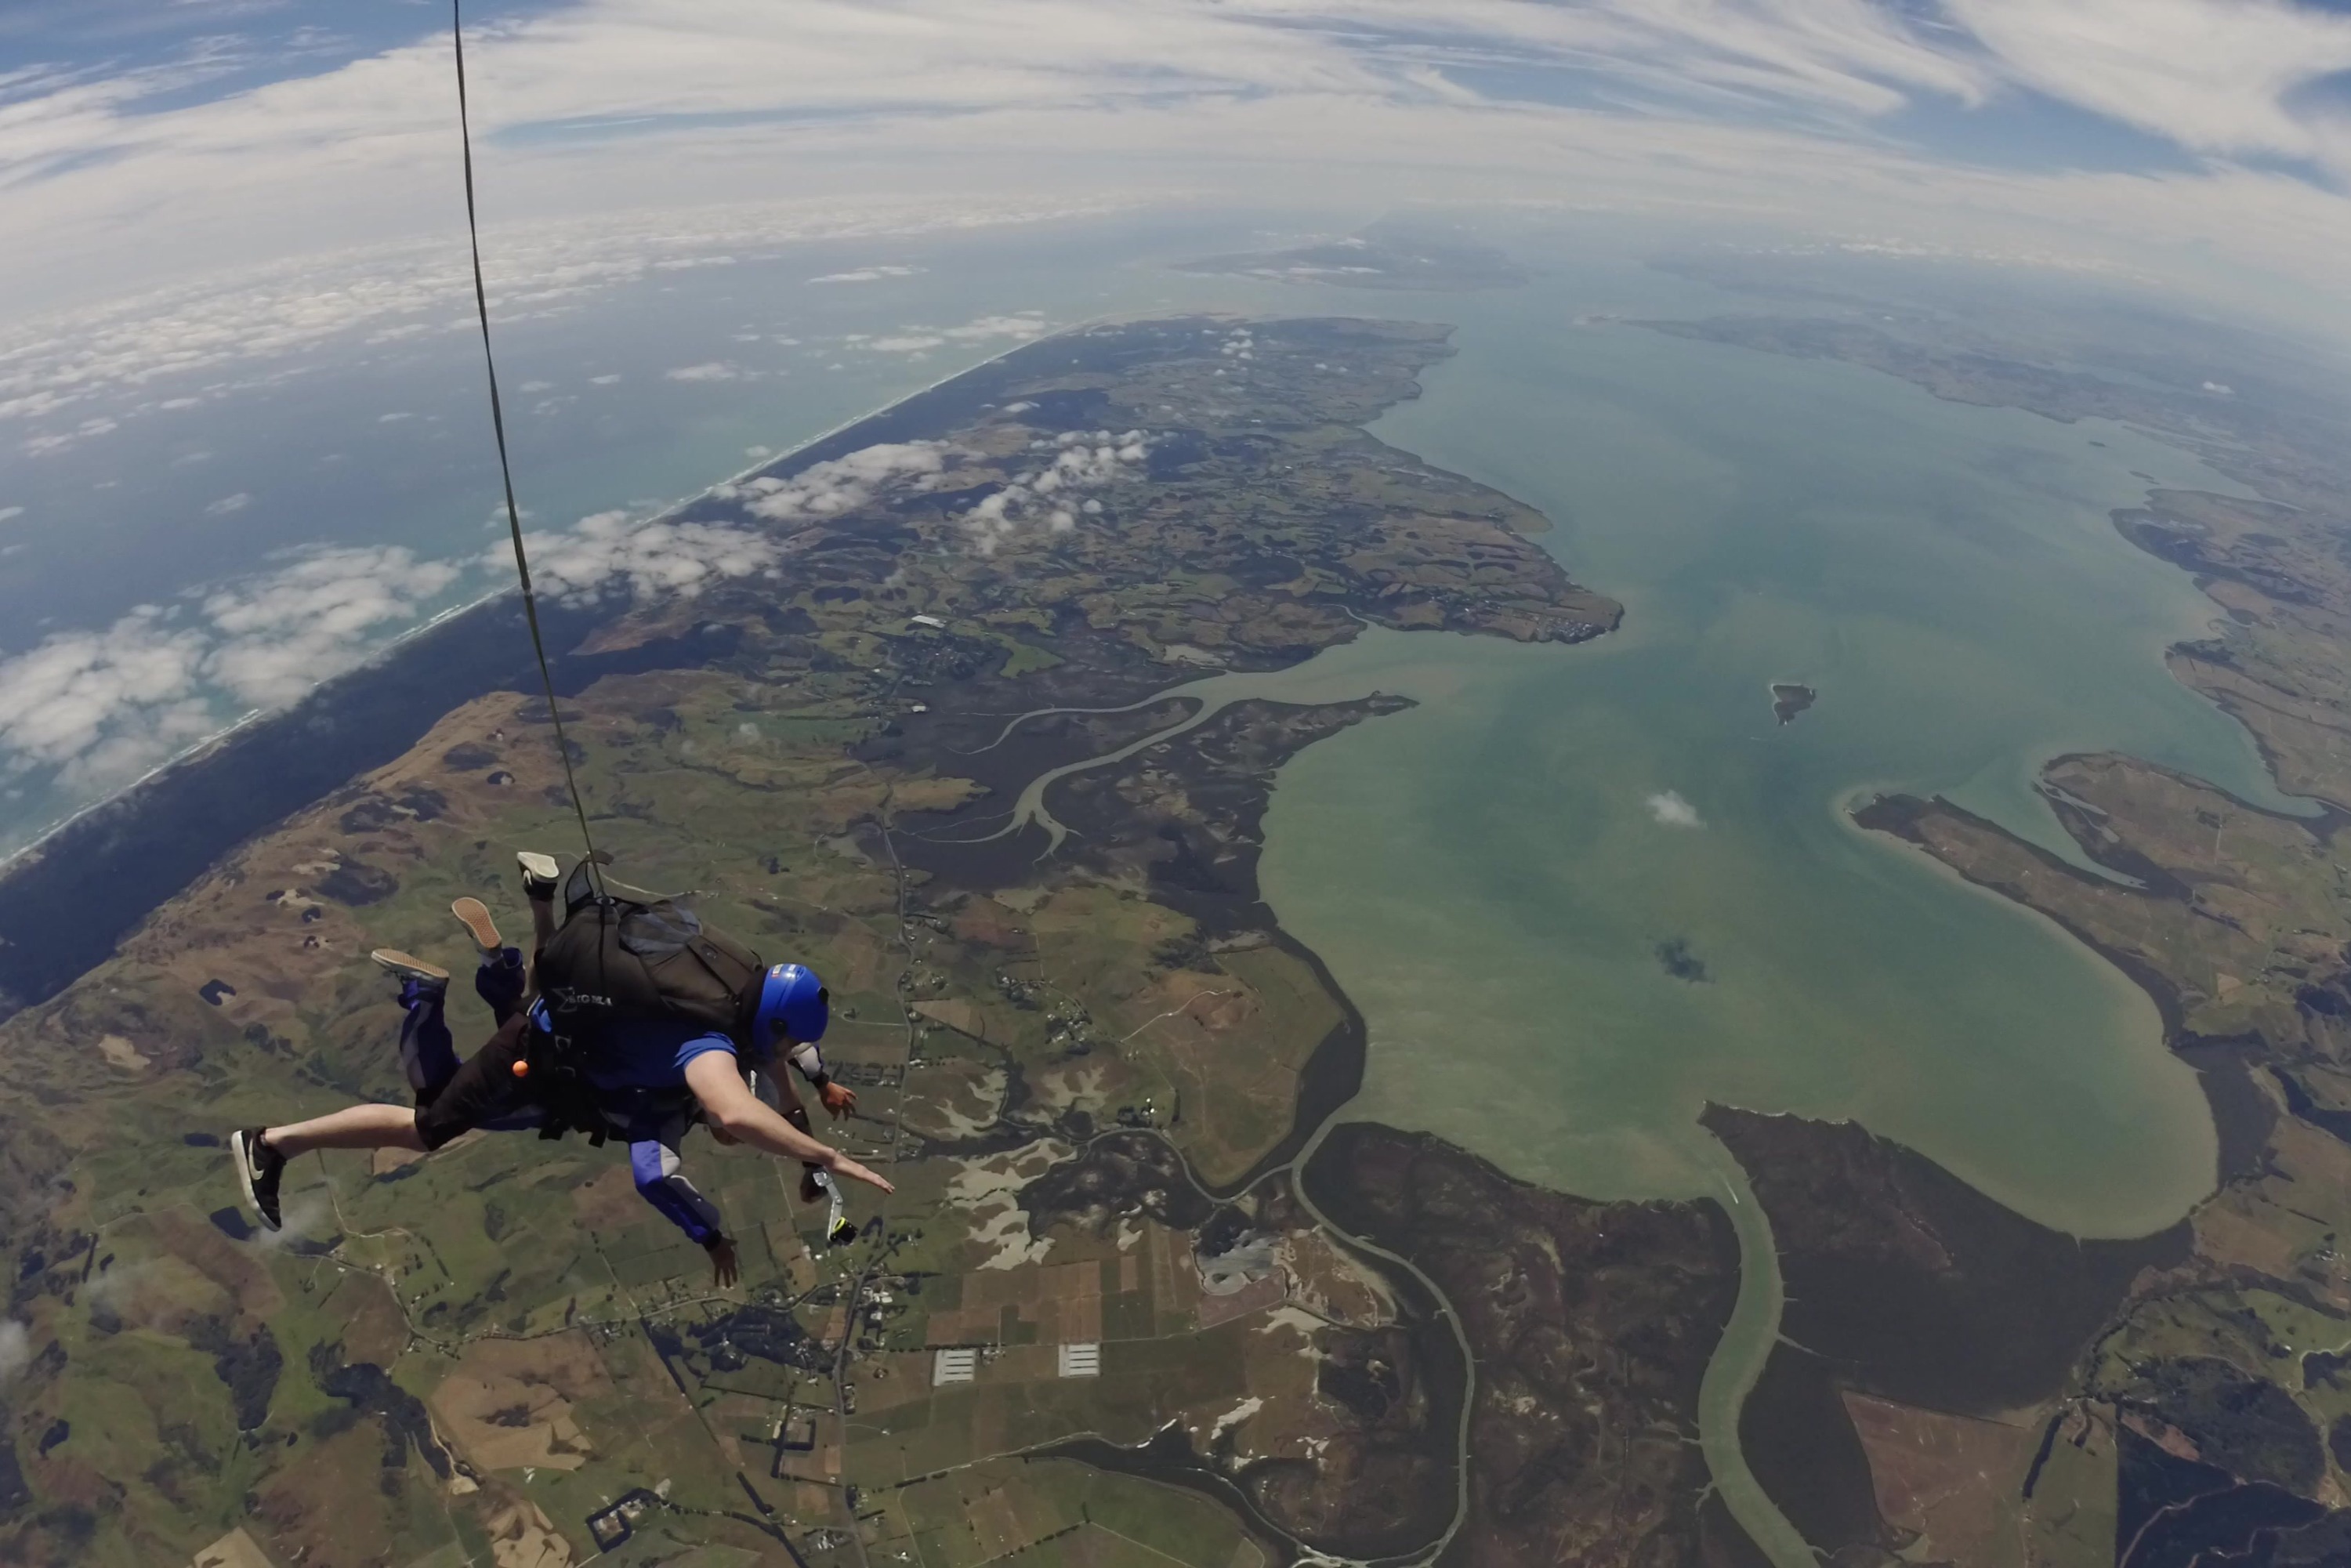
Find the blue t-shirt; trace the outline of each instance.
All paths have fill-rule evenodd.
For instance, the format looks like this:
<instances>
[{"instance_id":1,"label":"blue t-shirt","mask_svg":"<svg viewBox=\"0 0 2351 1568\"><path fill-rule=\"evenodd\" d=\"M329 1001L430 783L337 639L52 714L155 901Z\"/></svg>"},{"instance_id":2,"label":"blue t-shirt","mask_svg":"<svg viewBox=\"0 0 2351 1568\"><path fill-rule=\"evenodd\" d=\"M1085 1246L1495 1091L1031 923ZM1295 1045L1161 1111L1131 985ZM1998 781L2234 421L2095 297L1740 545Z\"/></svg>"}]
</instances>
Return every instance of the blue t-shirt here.
<instances>
[{"instance_id":1,"label":"blue t-shirt","mask_svg":"<svg viewBox=\"0 0 2351 1568\"><path fill-rule=\"evenodd\" d=\"M686 1089L685 1067L696 1057L717 1051L733 1054L736 1048L730 1038L693 1024L660 1019L635 1019L611 1023L585 1051L581 1062L582 1074L592 1086L624 1102L636 1092L683 1092ZM532 1008L533 1023L545 1029L547 1021L543 1001Z\"/></svg>"}]
</instances>

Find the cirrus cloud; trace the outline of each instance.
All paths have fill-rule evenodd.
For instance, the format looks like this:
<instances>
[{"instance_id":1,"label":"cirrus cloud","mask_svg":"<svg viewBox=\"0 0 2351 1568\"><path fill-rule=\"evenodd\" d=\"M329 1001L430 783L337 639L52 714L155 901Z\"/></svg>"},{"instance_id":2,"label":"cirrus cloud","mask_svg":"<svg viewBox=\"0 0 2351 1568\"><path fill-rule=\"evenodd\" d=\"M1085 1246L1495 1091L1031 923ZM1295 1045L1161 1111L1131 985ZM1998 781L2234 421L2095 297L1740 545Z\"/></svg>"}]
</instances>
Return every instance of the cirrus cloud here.
<instances>
[{"instance_id":1,"label":"cirrus cloud","mask_svg":"<svg viewBox=\"0 0 2351 1568\"><path fill-rule=\"evenodd\" d=\"M1109 10L1080 0L1005 0L982 11L944 0L801 0L789 7L711 0L686 20L657 0L573 0L500 21L474 37L479 140L512 218L591 217L610 232L740 197L939 206L938 190L1050 191L1080 201L1225 191L1283 199L1529 198L1855 227L1892 217L1912 230L2074 233L2117 257L2153 244L2189 276L2197 246L2318 281L2343 247L2351 148L2339 78L2351 65L2351 15L2287 0L1141 0ZM0 124L0 198L14 230L44 237L0 260L0 284L18 300L57 299L316 246L439 239L430 271L454 304L463 247L448 231L446 37L423 16L404 41L342 57L305 56L226 76L89 68L23 74ZM607 263L664 270L758 256L757 240L644 256L631 244L533 272L558 292ZM2083 178L2116 142L2115 127L2190 156ZM1971 156L1978 128L2032 146L2037 168ZM914 270L900 261L815 274L825 284L870 283ZM455 310L390 325L455 330ZM531 309L545 291L526 283L507 303Z\"/></svg>"}]
</instances>

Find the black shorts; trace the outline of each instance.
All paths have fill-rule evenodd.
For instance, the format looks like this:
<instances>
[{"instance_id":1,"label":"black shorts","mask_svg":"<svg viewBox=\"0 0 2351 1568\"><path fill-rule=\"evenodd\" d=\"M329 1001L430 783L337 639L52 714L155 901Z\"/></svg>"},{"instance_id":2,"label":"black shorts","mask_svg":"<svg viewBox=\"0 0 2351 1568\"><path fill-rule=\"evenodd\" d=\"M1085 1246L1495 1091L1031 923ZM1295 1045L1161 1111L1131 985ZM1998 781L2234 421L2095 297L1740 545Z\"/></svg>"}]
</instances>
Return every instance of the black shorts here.
<instances>
[{"instance_id":1,"label":"black shorts","mask_svg":"<svg viewBox=\"0 0 2351 1568\"><path fill-rule=\"evenodd\" d=\"M543 1117L543 1112L529 1092L526 1081L514 1075L513 1065L527 1054L527 1038L531 1026L527 1015L517 1014L503 1024L481 1049L462 1063L432 1100L418 1106L416 1130L426 1151L436 1150L470 1130L497 1124L508 1128L533 1126Z\"/></svg>"}]
</instances>

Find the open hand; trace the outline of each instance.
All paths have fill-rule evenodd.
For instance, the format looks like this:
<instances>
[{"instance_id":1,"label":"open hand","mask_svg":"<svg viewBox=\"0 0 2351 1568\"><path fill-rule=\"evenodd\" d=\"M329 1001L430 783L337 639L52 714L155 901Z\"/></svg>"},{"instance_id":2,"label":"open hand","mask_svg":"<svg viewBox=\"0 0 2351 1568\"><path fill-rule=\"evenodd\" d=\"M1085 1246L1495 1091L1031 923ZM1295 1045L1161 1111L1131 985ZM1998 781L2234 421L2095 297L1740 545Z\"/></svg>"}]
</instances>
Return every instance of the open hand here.
<instances>
[{"instance_id":1,"label":"open hand","mask_svg":"<svg viewBox=\"0 0 2351 1568\"><path fill-rule=\"evenodd\" d=\"M820 1101L825 1110L836 1119L853 1113L857 1103L855 1092L836 1082L829 1081L819 1091Z\"/></svg>"},{"instance_id":2,"label":"open hand","mask_svg":"<svg viewBox=\"0 0 2351 1568\"><path fill-rule=\"evenodd\" d=\"M730 1239L719 1235L705 1244L713 1267L713 1285L718 1288L727 1288L737 1283L739 1274L737 1251Z\"/></svg>"},{"instance_id":3,"label":"open hand","mask_svg":"<svg viewBox=\"0 0 2351 1568\"><path fill-rule=\"evenodd\" d=\"M829 1167L834 1176L865 1183L886 1194L894 1193L894 1186L883 1177L848 1156L835 1152Z\"/></svg>"}]
</instances>

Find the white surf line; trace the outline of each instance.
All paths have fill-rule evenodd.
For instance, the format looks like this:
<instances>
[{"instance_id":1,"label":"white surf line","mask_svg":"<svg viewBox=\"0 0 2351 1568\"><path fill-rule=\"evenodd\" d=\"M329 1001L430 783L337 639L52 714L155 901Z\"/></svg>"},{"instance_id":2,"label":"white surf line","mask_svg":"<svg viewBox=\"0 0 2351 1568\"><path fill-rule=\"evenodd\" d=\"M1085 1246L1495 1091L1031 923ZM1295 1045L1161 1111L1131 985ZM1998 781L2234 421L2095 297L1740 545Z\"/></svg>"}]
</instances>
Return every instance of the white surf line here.
<instances>
[{"instance_id":1,"label":"white surf line","mask_svg":"<svg viewBox=\"0 0 2351 1568\"><path fill-rule=\"evenodd\" d=\"M283 707L250 709L230 725L168 758L112 793L78 807L41 830L23 844L0 855L0 875L83 818L129 798L172 769L198 760L246 728L299 705L328 685L381 664L411 643L450 620L501 600L519 597L518 586L507 584L448 607L387 640L356 666L322 682ZM1130 318L1112 315L1084 319L1025 340L870 410L846 419L780 454L763 458L726 478L705 486L644 517L642 527L668 521L692 506L799 456L837 435L1040 342Z\"/></svg>"},{"instance_id":2,"label":"white surf line","mask_svg":"<svg viewBox=\"0 0 2351 1568\"><path fill-rule=\"evenodd\" d=\"M0 853L0 876L84 817L131 797L144 786L180 766L197 760L246 728L298 705L327 685L380 664L412 641L452 619L503 599L519 597L518 588L508 584L449 607L390 639L352 669L322 682L285 707L250 710L226 727L189 746L111 793L78 807L39 831L21 845ZM1051 329L829 427L779 455L771 455L647 516L643 527L670 520L689 507L799 457L814 447L866 422L1042 342L1085 333L1102 327L1160 319L1148 309L1102 313ZM1192 312L1210 319L1240 320L1257 318L1210 312Z\"/></svg>"}]
</instances>

